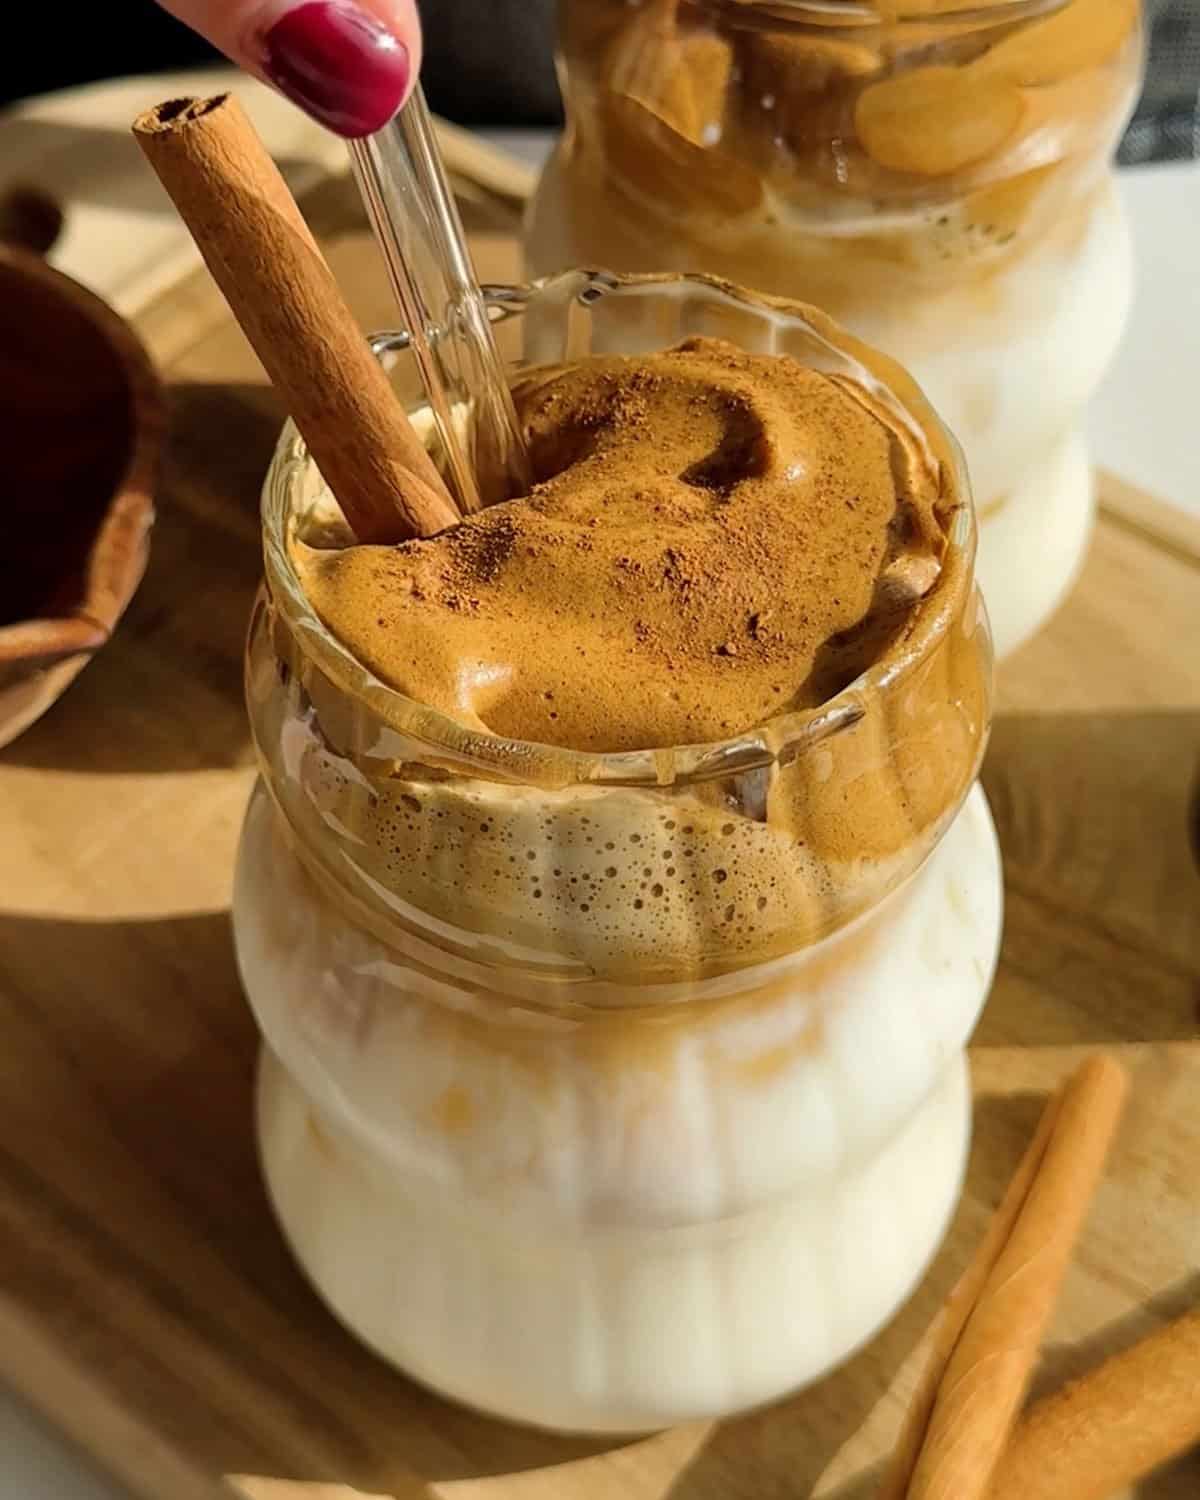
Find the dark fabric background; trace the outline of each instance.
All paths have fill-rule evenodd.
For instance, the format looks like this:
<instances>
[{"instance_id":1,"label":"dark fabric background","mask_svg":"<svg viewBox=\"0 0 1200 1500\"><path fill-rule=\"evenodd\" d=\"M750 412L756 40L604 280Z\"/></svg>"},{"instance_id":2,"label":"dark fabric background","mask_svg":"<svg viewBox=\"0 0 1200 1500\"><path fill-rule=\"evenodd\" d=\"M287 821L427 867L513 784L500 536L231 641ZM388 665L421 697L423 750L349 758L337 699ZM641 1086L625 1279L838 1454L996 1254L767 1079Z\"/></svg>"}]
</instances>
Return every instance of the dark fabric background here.
<instances>
[{"instance_id":1,"label":"dark fabric background","mask_svg":"<svg viewBox=\"0 0 1200 1500\"><path fill-rule=\"evenodd\" d=\"M1200 0L1146 0L1146 12L1150 39L1146 82L1139 106L1120 147L1119 160L1124 164L1163 160L1194 159L1200 157Z\"/></svg>"},{"instance_id":2,"label":"dark fabric background","mask_svg":"<svg viewBox=\"0 0 1200 1500\"><path fill-rule=\"evenodd\" d=\"M554 124L562 115L551 55L555 0L419 0L427 31L426 87L433 109L467 124ZM47 90L123 74L159 70L213 60L211 50L147 0L67 0L72 14L67 25L58 6L21 7L25 34L20 46L0 47L0 103ZM1146 0L1151 42L1147 86L1135 118L1120 148L1123 163L1200 157L1200 0Z\"/></svg>"},{"instance_id":3,"label":"dark fabric background","mask_svg":"<svg viewBox=\"0 0 1200 1500\"><path fill-rule=\"evenodd\" d=\"M418 0L426 26L425 86L433 109L463 123L550 124L559 121L561 109L552 56L555 0ZM66 23L59 7L49 4L20 7L24 35L20 46L0 43L0 104L38 93L110 77L191 66L219 60L214 50L148 0L66 0L71 15ZM16 0L0 0L2 9Z\"/></svg>"},{"instance_id":4,"label":"dark fabric background","mask_svg":"<svg viewBox=\"0 0 1200 1500\"><path fill-rule=\"evenodd\" d=\"M541 124L559 121L561 106L553 59L556 0L418 0L424 23L426 59L422 78L432 109L464 123L493 122Z\"/></svg>"}]
</instances>

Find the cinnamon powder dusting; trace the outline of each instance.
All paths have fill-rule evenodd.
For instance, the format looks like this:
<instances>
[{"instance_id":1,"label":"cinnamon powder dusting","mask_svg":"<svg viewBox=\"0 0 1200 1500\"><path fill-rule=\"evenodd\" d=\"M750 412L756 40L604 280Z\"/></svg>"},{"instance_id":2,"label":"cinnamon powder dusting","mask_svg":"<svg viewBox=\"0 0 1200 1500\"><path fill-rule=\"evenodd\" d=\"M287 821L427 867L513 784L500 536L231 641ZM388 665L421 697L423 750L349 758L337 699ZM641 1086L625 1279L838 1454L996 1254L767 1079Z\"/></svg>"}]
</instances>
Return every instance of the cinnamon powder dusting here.
<instances>
[{"instance_id":1,"label":"cinnamon powder dusting","mask_svg":"<svg viewBox=\"0 0 1200 1500\"><path fill-rule=\"evenodd\" d=\"M357 546L327 551L295 543L296 567L313 607L331 630L379 677L408 695L494 733L599 752L710 741L751 727L782 711L819 705L847 685L908 627L916 604L936 582L955 496L943 494L943 468L867 389L782 356L746 354L720 340L693 339L666 353L636 358L602 357L525 374L514 391L537 481L529 495L479 513L439 537L390 547Z\"/></svg>"}]
</instances>

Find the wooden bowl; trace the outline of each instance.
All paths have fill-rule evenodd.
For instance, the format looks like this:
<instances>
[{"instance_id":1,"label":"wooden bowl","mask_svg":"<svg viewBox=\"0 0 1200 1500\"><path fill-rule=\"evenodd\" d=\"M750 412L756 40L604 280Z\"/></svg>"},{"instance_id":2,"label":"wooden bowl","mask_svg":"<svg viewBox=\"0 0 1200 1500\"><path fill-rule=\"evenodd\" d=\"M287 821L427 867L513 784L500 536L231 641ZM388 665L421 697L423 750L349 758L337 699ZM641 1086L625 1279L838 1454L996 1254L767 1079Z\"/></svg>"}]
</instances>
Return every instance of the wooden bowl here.
<instances>
[{"instance_id":1,"label":"wooden bowl","mask_svg":"<svg viewBox=\"0 0 1200 1500\"><path fill-rule=\"evenodd\" d=\"M130 327L104 302L27 251L0 244L0 467L6 499L0 543L0 747L8 744L51 705L111 635L144 574L153 515L153 491L165 428L166 398L148 356Z\"/></svg>"}]
</instances>

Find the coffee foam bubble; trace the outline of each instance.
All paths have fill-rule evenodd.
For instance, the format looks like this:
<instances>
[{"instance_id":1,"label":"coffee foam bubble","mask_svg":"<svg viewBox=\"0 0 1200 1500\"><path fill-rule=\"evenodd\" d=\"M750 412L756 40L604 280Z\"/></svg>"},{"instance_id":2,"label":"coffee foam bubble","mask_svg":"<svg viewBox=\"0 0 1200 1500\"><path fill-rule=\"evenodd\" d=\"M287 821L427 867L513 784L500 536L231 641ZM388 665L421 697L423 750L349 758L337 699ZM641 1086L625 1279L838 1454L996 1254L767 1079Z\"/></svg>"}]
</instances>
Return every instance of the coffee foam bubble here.
<instances>
[{"instance_id":1,"label":"coffee foam bubble","mask_svg":"<svg viewBox=\"0 0 1200 1500\"><path fill-rule=\"evenodd\" d=\"M381 792L355 821L355 861L393 900L424 913L439 911L450 926L492 938L511 952L535 953L611 976L631 966L644 977L665 961L670 971L696 971L774 945L818 921L822 904L834 894L830 872L786 833L691 799L671 800L635 790L580 788L556 792L491 785L485 782L413 783ZM356 798L344 773L326 759L308 786L313 801L329 817L351 817Z\"/></svg>"},{"instance_id":2,"label":"coffee foam bubble","mask_svg":"<svg viewBox=\"0 0 1200 1500\"><path fill-rule=\"evenodd\" d=\"M673 790L583 786L553 789L439 775L410 765L387 777L365 777L354 760L332 747L304 700L299 678L287 744L288 767L274 775L275 792L305 854L336 847L330 888L335 900L350 892L356 920L393 932L396 919L440 941L574 978L671 983L778 955L844 925L919 864L937 840L973 780L987 720L983 657L975 635L956 630L888 699L869 700L859 723L788 763L731 780Z\"/></svg>"}]
</instances>

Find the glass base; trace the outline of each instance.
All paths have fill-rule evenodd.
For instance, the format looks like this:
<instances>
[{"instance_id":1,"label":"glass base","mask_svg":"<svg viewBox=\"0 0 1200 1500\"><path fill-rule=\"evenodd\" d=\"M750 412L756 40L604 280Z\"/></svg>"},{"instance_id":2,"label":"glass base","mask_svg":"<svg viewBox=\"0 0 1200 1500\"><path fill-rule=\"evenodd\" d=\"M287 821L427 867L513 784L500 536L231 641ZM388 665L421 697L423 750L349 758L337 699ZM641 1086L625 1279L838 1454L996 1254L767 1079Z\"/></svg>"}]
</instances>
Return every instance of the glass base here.
<instances>
[{"instance_id":1,"label":"glass base","mask_svg":"<svg viewBox=\"0 0 1200 1500\"><path fill-rule=\"evenodd\" d=\"M732 1222L628 1232L500 1222L443 1193L430 1192L315 1115L307 1096L265 1048L259 1078L259 1138L263 1167L276 1213L297 1258L331 1310L362 1342L420 1382L470 1407L522 1424L579 1434L643 1432L768 1404L821 1377L875 1335L911 1294L940 1244L959 1196L970 1134L970 1090L965 1056L953 1058L936 1090L884 1151L863 1166Z\"/></svg>"}]
</instances>

